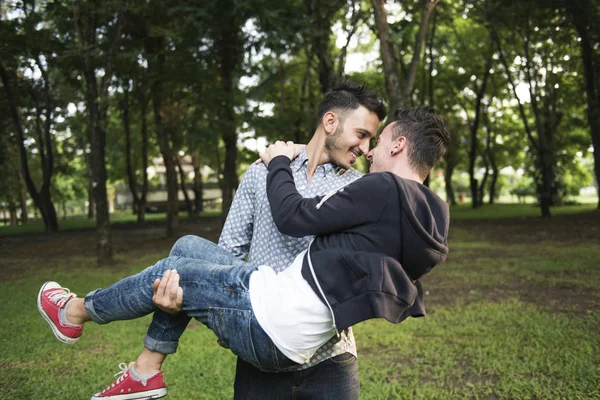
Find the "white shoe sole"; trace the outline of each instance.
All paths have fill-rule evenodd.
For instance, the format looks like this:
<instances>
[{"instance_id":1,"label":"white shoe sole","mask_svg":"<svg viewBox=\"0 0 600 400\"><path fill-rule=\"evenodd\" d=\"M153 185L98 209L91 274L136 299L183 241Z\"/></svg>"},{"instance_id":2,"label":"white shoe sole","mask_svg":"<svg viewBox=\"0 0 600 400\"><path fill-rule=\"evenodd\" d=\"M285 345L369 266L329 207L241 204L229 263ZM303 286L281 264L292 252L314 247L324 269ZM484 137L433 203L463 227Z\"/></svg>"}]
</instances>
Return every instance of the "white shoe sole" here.
<instances>
[{"instance_id":1,"label":"white shoe sole","mask_svg":"<svg viewBox=\"0 0 600 400\"><path fill-rule=\"evenodd\" d=\"M42 316L47 322L50 326L56 338L61 342L67 344L73 344L77 342L80 338L73 338L66 336L60 332L58 328L47 314L43 308L42 309L41 302L42 294L45 288L50 282L46 282L41 288L38 294L37 301L38 310Z\"/></svg>"},{"instance_id":2,"label":"white shoe sole","mask_svg":"<svg viewBox=\"0 0 600 400\"><path fill-rule=\"evenodd\" d=\"M130 394L116 395L105 397L98 397L95 394L90 400L145 400L158 399L166 396L167 392L166 388L159 389L151 390L139 393Z\"/></svg>"}]
</instances>

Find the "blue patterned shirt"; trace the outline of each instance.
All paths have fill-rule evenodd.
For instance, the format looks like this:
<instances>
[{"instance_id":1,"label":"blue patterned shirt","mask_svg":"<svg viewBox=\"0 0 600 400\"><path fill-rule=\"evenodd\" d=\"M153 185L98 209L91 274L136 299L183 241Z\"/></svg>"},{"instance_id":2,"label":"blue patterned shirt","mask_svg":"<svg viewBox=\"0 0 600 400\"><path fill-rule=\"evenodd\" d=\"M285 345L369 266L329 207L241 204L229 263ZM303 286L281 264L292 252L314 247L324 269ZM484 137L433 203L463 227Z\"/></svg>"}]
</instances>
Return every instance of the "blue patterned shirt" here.
<instances>
[{"instance_id":1,"label":"blue patterned shirt","mask_svg":"<svg viewBox=\"0 0 600 400\"><path fill-rule=\"evenodd\" d=\"M219 240L219 245L239 258L248 257L248 261L255 265L268 265L278 272L287 268L299 253L307 248L311 237L297 238L283 235L278 230L272 217L266 189L266 178L269 172L263 163L251 165L243 177L235 195ZM361 173L353 169L345 170L337 167L330 163L318 166L310 182L307 178L308 157L304 149L290 164L298 191L305 199L323 195L361 177ZM348 329L321 347L309 361L297 369L304 369L330 358L348 352L357 356L352 330Z\"/></svg>"}]
</instances>

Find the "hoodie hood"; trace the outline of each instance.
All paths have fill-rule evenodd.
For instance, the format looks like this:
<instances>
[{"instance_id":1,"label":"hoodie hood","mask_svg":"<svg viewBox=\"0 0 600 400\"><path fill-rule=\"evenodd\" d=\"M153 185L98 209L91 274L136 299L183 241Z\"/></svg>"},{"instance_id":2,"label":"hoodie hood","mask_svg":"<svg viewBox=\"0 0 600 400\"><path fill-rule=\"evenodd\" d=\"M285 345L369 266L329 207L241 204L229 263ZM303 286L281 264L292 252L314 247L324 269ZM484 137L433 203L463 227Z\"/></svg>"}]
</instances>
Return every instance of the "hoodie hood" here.
<instances>
[{"instance_id":1,"label":"hoodie hood","mask_svg":"<svg viewBox=\"0 0 600 400\"><path fill-rule=\"evenodd\" d=\"M429 188L415 181L404 179L392 174L395 180L400 200L401 216L401 258L400 262L411 279L416 280L428 273L433 267L445 261L449 251L447 241L449 225L449 205L444 201Z\"/></svg>"}]
</instances>

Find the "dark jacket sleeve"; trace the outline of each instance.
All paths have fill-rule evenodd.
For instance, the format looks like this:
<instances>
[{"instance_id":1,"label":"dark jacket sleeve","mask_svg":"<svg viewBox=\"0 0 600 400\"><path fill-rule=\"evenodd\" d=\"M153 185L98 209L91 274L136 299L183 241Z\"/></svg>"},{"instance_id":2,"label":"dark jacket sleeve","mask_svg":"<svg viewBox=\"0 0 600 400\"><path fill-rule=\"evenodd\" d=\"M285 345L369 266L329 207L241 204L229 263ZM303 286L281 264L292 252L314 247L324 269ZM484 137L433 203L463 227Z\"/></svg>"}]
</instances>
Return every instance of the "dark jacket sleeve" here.
<instances>
[{"instance_id":1,"label":"dark jacket sleeve","mask_svg":"<svg viewBox=\"0 0 600 400\"><path fill-rule=\"evenodd\" d=\"M388 198L390 187L389 181L380 174L367 175L345 187L329 198L322 202L324 196L312 198L303 198L296 189L290 165L290 159L284 156L279 156L272 159L268 167L269 171L267 179L267 192L274 221L281 233L290 236L300 237L312 235L322 235L342 231L378 220L385 207L376 203L383 202Z\"/></svg>"}]
</instances>

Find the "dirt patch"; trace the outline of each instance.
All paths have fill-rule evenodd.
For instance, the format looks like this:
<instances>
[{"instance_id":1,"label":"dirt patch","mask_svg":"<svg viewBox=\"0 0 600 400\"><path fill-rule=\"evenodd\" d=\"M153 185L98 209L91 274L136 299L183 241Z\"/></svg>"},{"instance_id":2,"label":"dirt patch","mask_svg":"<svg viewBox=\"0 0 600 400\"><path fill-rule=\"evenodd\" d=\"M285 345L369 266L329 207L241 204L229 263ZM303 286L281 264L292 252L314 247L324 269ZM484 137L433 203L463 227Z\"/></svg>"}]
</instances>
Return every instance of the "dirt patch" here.
<instances>
[{"instance_id":1,"label":"dirt patch","mask_svg":"<svg viewBox=\"0 0 600 400\"><path fill-rule=\"evenodd\" d=\"M517 244L538 243L542 241L550 241L565 245L569 245L575 242L580 243L594 242L600 244L600 211L589 212L569 215L563 215L547 218L532 217L490 220L456 220L451 221L450 229L457 228L468 230L472 235L480 240L491 241L497 243Z\"/></svg>"},{"instance_id":2,"label":"dirt patch","mask_svg":"<svg viewBox=\"0 0 600 400\"><path fill-rule=\"evenodd\" d=\"M81 258L82 262L92 262L95 266L96 232L92 229L84 229L60 232L52 234L30 234L12 237L0 237L0 271L3 275L3 280L14 280L27 274L34 264L36 269L46 264L60 265L61 260ZM182 220L173 238L167 238L164 223L158 222L149 222L139 225L134 223L120 224L113 226L112 232L113 250L116 257L125 255L127 259L135 259L150 254L162 253L166 256L176 239L184 235L191 234L201 236L213 241L218 240L222 226L220 218L214 217L206 217L192 221ZM123 267L123 263L118 262L105 268L118 269Z\"/></svg>"}]
</instances>

